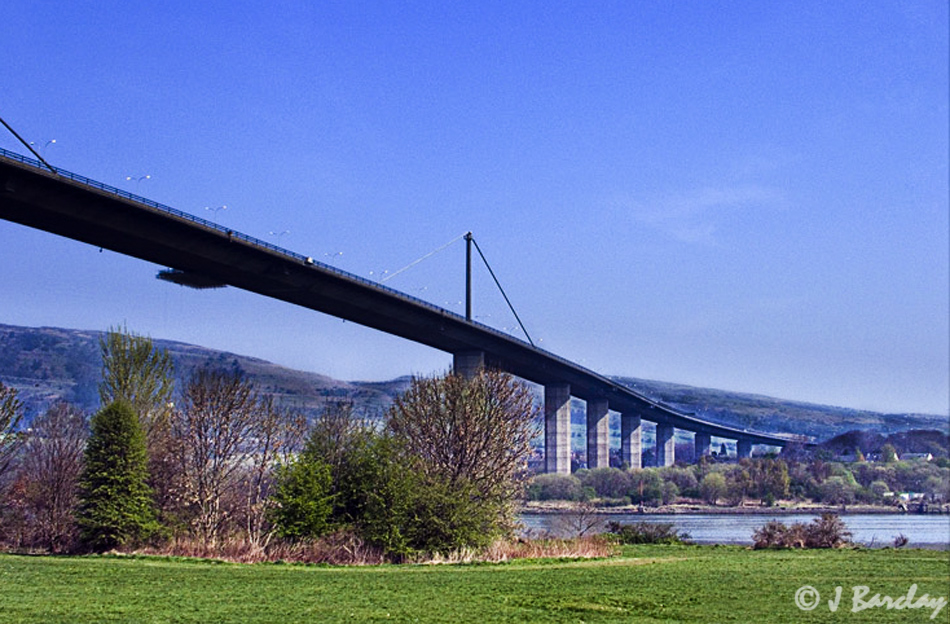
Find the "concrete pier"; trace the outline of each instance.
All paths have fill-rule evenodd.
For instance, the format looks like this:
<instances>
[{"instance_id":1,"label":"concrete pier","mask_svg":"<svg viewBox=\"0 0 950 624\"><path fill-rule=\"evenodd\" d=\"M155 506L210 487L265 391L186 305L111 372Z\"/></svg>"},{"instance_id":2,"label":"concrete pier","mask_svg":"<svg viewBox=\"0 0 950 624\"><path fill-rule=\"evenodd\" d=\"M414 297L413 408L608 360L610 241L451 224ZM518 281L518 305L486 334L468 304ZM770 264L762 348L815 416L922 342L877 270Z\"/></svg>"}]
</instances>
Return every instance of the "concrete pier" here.
<instances>
[{"instance_id":1,"label":"concrete pier","mask_svg":"<svg viewBox=\"0 0 950 624\"><path fill-rule=\"evenodd\" d=\"M586 413L587 435L587 467L591 469L609 467L609 434L608 401L602 399L588 400Z\"/></svg>"},{"instance_id":2,"label":"concrete pier","mask_svg":"<svg viewBox=\"0 0 950 624\"><path fill-rule=\"evenodd\" d=\"M711 437L709 433L696 432L694 438L694 460L698 460L702 455L710 455L711 451Z\"/></svg>"},{"instance_id":3,"label":"concrete pier","mask_svg":"<svg viewBox=\"0 0 950 624\"><path fill-rule=\"evenodd\" d=\"M570 474L571 470L570 453L570 444L571 440L570 429L570 384L551 384L545 386L544 391L545 403L544 407L545 429L545 472L549 473Z\"/></svg>"},{"instance_id":4,"label":"concrete pier","mask_svg":"<svg viewBox=\"0 0 950 624\"><path fill-rule=\"evenodd\" d=\"M752 449L752 443L749 439L743 438L737 439L737 457L741 459L742 458L750 458Z\"/></svg>"},{"instance_id":5,"label":"concrete pier","mask_svg":"<svg viewBox=\"0 0 950 624\"><path fill-rule=\"evenodd\" d=\"M467 379L473 378L481 368L484 368L485 362L485 352L473 350L453 353L453 372Z\"/></svg>"},{"instance_id":6,"label":"concrete pier","mask_svg":"<svg viewBox=\"0 0 950 624\"><path fill-rule=\"evenodd\" d=\"M642 426L641 417L637 414L621 412L621 462L631 468L638 469L642 467L642 453L641 440Z\"/></svg>"},{"instance_id":7,"label":"concrete pier","mask_svg":"<svg viewBox=\"0 0 950 624\"><path fill-rule=\"evenodd\" d=\"M675 461L675 454L674 425L663 423L658 423L656 427L656 467L672 466Z\"/></svg>"}]
</instances>

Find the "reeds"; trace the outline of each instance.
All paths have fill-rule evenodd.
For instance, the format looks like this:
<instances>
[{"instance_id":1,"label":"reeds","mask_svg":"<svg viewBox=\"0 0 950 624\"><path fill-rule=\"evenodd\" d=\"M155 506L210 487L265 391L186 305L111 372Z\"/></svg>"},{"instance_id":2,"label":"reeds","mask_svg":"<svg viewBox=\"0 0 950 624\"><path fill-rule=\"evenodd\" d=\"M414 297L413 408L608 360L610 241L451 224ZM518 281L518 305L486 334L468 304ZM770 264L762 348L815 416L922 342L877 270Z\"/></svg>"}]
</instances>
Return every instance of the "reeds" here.
<instances>
[{"instance_id":1,"label":"reeds","mask_svg":"<svg viewBox=\"0 0 950 624\"><path fill-rule=\"evenodd\" d=\"M141 548L123 554L195 558L241 563L288 563L362 566L391 563L382 550L366 544L352 532L340 531L312 541L300 542L272 541L265 548L240 537L224 539L212 546L190 537L173 539L161 545ZM457 564L483 562L497 563L523 559L549 559L560 558L581 559L610 557L618 552L616 541L604 536L591 536L570 539L540 538L501 539L482 549L466 548L447 553L421 554L401 560L405 563L422 564Z\"/></svg>"}]
</instances>

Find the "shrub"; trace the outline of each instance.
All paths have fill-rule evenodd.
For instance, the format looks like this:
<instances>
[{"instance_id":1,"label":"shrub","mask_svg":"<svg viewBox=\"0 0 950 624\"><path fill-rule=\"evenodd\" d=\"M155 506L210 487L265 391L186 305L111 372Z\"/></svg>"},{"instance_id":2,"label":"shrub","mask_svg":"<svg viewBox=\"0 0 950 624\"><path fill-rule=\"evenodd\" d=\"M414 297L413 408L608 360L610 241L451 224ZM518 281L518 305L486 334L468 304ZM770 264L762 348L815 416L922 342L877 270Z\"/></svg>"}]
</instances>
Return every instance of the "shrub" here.
<instances>
[{"instance_id":1,"label":"shrub","mask_svg":"<svg viewBox=\"0 0 950 624\"><path fill-rule=\"evenodd\" d=\"M797 523L787 526L783 523L776 520L770 521L753 532L754 549L823 548L838 548L851 543L851 534L837 515L825 512L820 518L813 520L811 524Z\"/></svg>"},{"instance_id":2,"label":"shrub","mask_svg":"<svg viewBox=\"0 0 950 624\"><path fill-rule=\"evenodd\" d=\"M630 524L623 524L613 521L608 523L608 532L617 535L621 544L681 544L690 538L688 533L677 533L672 523L653 523L642 521Z\"/></svg>"},{"instance_id":3,"label":"shrub","mask_svg":"<svg viewBox=\"0 0 950 624\"><path fill-rule=\"evenodd\" d=\"M330 527L329 521L333 506L330 494L331 482L330 468L324 463L299 459L288 465L279 467L276 473L276 489L273 495L275 506L269 513L279 536L293 540L321 537Z\"/></svg>"}]
</instances>

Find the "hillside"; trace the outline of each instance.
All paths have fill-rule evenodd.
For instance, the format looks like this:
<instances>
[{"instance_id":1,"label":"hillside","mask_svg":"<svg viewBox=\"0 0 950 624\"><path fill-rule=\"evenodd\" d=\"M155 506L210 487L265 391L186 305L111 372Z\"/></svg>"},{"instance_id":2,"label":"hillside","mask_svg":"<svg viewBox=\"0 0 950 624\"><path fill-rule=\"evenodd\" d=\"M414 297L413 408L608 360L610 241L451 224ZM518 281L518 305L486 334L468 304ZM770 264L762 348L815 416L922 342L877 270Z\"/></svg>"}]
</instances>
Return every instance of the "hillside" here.
<instances>
[{"instance_id":1,"label":"hillside","mask_svg":"<svg viewBox=\"0 0 950 624\"><path fill-rule=\"evenodd\" d=\"M873 431L884 435L913 429L937 430L945 433L950 432L950 418L945 415L906 413L883 413L795 401L754 394L742 393L627 377L615 377L616 381L648 396L709 421L757 431L790 432L824 440L852 430Z\"/></svg>"},{"instance_id":2,"label":"hillside","mask_svg":"<svg viewBox=\"0 0 950 624\"><path fill-rule=\"evenodd\" d=\"M27 421L58 399L71 402L88 411L95 411L99 406L98 385L101 373L101 358L98 341L103 332L52 328L30 328L0 325L0 381L17 389L20 399L24 403ZM328 400L352 400L359 415L371 418L379 417L391 403L392 399L408 387L409 377L383 382L348 382L313 373L293 370L259 359L167 340L153 339L157 346L168 351L174 363L177 381L187 379L193 369L205 365L240 370L262 391L281 397L311 416L318 413Z\"/></svg>"},{"instance_id":3,"label":"hillside","mask_svg":"<svg viewBox=\"0 0 950 624\"><path fill-rule=\"evenodd\" d=\"M911 429L950 431L947 416L916 414L887 414L812 404L755 395L619 376L617 381L658 400L712 421L737 427L769 432L796 433L826 439L853 430L866 430L885 435ZM92 412L98 408L98 384L101 368L99 345L101 332L53 328L34 328L0 325L0 381L17 389L26 409L28 421L55 400L66 400ZM283 397L311 416L318 413L328 400L351 400L360 416L378 418L397 395L408 387L409 377L379 382L341 381L319 374L293 370L259 359L172 341L154 339L156 345L167 350L173 359L179 380L187 378L193 369L206 364L240 370L262 391ZM583 410L574 409L575 424L582 424Z\"/></svg>"}]
</instances>

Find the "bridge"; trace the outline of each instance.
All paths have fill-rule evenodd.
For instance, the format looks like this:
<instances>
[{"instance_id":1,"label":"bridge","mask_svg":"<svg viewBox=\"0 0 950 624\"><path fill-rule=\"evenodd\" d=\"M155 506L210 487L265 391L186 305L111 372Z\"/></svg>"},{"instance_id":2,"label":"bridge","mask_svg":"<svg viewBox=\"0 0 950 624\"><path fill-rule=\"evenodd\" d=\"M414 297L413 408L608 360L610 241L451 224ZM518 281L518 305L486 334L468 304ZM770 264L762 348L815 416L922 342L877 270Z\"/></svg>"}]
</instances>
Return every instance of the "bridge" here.
<instances>
[{"instance_id":1,"label":"bridge","mask_svg":"<svg viewBox=\"0 0 950 624\"><path fill-rule=\"evenodd\" d=\"M650 398L589 369L505 333L425 301L279 247L141 197L0 148L0 218L168 267L158 275L170 281L203 289L229 285L354 322L452 354L455 373L472 376L481 366L494 367L544 387L545 471L570 473L570 403L573 396L586 402L588 466L592 468L609 466L609 410L621 413L621 461L632 467L642 466L642 421L656 423L656 463L660 466L671 465L675 458L674 432L679 429L694 433L695 457L710 453L712 436L736 441L738 457L750 457L753 444L784 447L790 438L711 423Z\"/></svg>"}]
</instances>

